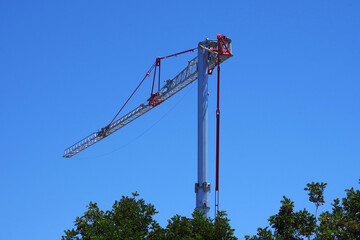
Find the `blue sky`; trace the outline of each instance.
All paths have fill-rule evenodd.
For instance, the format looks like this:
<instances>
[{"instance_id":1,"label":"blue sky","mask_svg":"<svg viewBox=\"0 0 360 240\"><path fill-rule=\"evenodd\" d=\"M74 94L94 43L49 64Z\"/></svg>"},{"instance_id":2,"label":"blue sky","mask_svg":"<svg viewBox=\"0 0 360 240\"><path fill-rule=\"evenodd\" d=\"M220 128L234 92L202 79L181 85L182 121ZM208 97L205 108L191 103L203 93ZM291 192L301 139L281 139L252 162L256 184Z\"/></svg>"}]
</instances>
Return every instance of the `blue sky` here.
<instances>
[{"instance_id":1,"label":"blue sky","mask_svg":"<svg viewBox=\"0 0 360 240\"><path fill-rule=\"evenodd\" d=\"M344 189L357 185L360 174L360 127L359 98L360 82L360 3L356 1L185 1L106 1L12 1L0 0L0 77L2 88L0 99L1 163L0 174L1 194L0 203L2 216L0 224L3 239L59 239L65 229L72 227L74 219L85 211L85 205L92 201L98 202L101 209L109 209L116 200L137 190L145 200L154 204L160 213L155 217L163 227L174 214L190 216L195 204L194 186L197 169L197 98L196 83L110 137L71 159L62 159L63 149L109 123L156 58L195 47L206 38L215 38L218 32L232 38L234 57L223 64L221 75L221 131L220 208L227 211L237 235L241 240L245 234L254 234L257 228L266 226L268 217L278 211L283 194L295 201L295 207L315 212L315 208L307 202L307 196L303 189L308 182L320 181L329 183L325 195L328 201L320 210L330 209L331 199L344 196ZM209 179L214 188L216 79L214 74L209 79ZM189 54L162 62L162 75L164 80L175 76L195 54ZM145 101L150 93L150 78L134 98L125 112Z\"/></svg>"}]
</instances>

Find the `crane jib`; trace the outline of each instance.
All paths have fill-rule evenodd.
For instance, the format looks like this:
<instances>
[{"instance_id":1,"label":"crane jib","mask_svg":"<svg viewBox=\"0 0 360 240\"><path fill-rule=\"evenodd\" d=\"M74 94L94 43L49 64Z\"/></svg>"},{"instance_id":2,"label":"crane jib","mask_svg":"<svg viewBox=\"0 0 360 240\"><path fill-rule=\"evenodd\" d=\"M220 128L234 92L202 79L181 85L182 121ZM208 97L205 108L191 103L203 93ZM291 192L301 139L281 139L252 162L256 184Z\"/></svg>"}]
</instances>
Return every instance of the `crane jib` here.
<instances>
[{"instance_id":1,"label":"crane jib","mask_svg":"<svg viewBox=\"0 0 360 240\"><path fill-rule=\"evenodd\" d=\"M158 104L153 105L149 105L149 102L147 101L125 115L99 131L93 133L66 149L65 149L63 157L69 158L84 150L89 147L107 137L121 128L125 126L136 119L157 106ZM187 67L183 69L180 73L173 78L169 80L167 80L165 85L155 94L159 103L162 103L187 86L197 80L197 57L196 57L189 61ZM218 62L217 55L219 54L216 52L212 52L211 49L216 48L217 44L217 40L214 40L214 44L207 46L200 46L210 51L209 52L209 74L211 74L212 70L217 66ZM220 63L232 56L224 55L220 55ZM230 45L230 41L228 44Z\"/></svg>"}]
</instances>

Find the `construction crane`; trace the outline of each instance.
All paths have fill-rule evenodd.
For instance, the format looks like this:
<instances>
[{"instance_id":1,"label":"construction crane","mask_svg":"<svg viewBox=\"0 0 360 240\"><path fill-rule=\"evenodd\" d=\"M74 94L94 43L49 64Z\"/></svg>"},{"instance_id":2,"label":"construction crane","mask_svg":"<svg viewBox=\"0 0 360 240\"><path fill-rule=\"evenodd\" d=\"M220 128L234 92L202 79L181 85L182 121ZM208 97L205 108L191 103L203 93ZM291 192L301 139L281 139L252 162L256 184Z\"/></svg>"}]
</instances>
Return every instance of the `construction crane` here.
<instances>
[{"instance_id":1,"label":"construction crane","mask_svg":"<svg viewBox=\"0 0 360 240\"><path fill-rule=\"evenodd\" d=\"M208 85L207 81L208 77L217 66L217 74L217 104L216 117L217 121L216 154L216 176L215 199L215 211L217 211L219 206L219 136L220 114L219 102L220 96L220 64L229 58L233 56L231 49L231 39L218 33L216 41L207 39L198 44L198 56L190 60L185 68L173 78L165 81L165 85L160 88L160 69L162 60L182 54L195 51L196 48L174 54L164 57L158 57L155 62L146 73L144 77L135 90L130 96L109 124L79 141L66 149L63 156L65 158L70 158L112 134L165 101L198 79L198 181L195 185L196 199L196 208L202 209L207 216L210 208L209 199L210 185L207 181L207 117ZM150 98L128 113L116 120L118 116L134 94L154 69L154 73ZM158 91L154 93L154 88L157 84ZM158 79L156 84L156 78Z\"/></svg>"}]
</instances>

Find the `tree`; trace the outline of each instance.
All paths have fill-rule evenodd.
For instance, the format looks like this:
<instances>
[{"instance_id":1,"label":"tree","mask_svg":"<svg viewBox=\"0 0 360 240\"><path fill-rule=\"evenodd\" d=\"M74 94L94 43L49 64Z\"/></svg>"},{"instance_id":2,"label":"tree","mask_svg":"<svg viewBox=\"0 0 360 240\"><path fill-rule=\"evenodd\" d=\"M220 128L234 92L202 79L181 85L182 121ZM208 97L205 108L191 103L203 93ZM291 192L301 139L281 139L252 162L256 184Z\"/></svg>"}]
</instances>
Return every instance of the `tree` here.
<instances>
[{"instance_id":1,"label":"tree","mask_svg":"<svg viewBox=\"0 0 360 240\"><path fill-rule=\"evenodd\" d=\"M353 188L345 190L346 194L346 197L342 198L342 201L336 198L332 204L333 207L331 212L327 211L320 214L319 219L319 223L317 223L316 218L318 207L325 203L323 193L327 184L325 183L314 183L307 184L306 191L309 191L309 201L315 203L316 208L316 212L315 216L305 209L294 213L294 202L284 196L278 214L271 216L268 220L271 227L262 228L258 228L257 234L251 237L249 236L245 236L245 240L256 240L260 239L269 240L283 240L306 239L324 240L328 239L335 240L347 240L360 239L360 191ZM270 229L272 228L274 232Z\"/></svg>"},{"instance_id":2,"label":"tree","mask_svg":"<svg viewBox=\"0 0 360 240\"><path fill-rule=\"evenodd\" d=\"M280 208L279 213L269 218L270 226L274 228L277 236L283 238L281 239L286 239L290 240L294 239L303 239L300 237L305 237L309 238L311 236L315 229L316 222L315 217L311 214L305 209L298 212L294 212L293 207L294 209L294 202L284 196L282 202L281 200L282 205Z\"/></svg>"},{"instance_id":3,"label":"tree","mask_svg":"<svg viewBox=\"0 0 360 240\"><path fill-rule=\"evenodd\" d=\"M360 191L353 188L346 190L346 197L342 199L341 205L339 199L335 199L333 205L332 212L325 211L319 216L320 224L318 228L318 239L360 239Z\"/></svg>"},{"instance_id":4,"label":"tree","mask_svg":"<svg viewBox=\"0 0 360 240\"><path fill-rule=\"evenodd\" d=\"M138 192L132 193L132 197L124 197L124 195L120 201L115 201L111 211L107 211L105 212L99 209L96 203L90 202L87 206L88 209L82 217L77 217L75 220L75 229L64 231L66 236L62 236L62 240L98 240L127 239L142 239L148 236L150 232L155 230L160 227L157 222L152 217L157 213L155 207L150 204L146 204L144 200L142 199L137 200Z\"/></svg>"},{"instance_id":5,"label":"tree","mask_svg":"<svg viewBox=\"0 0 360 240\"><path fill-rule=\"evenodd\" d=\"M314 203L316 207L315 219L316 218L317 218L318 207L324 204L325 202L323 193L326 187L327 183L316 183L312 182L311 184L307 184L307 187L303 189L306 191L309 191L308 196L309 194L309 201Z\"/></svg>"},{"instance_id":6,"label":"tree","mask_svg":"<svg viewBox=\"0 0 360 240\"><path fill-rule=\"evenodd\" d=\"M198 210L193 211L192 218L176 215L168 221L166 228L162 228L153 218L157 212L154 206L146 203L143 199L137 199L138 193L133 193L132 197L122 197L121 201L116 201L111 210L105 212L100 210L96 203L89 202L88 209L82 217L77 217L75 221L75 228L70 230L66 230L62 240L108 240L137 239L162 240L168 239L175 240L180 239L233 240L237 239L234 235L234 229L231 228L226 213L222 211L218 213L215 219L207 218Z\"/></svg>"}]
</instances>

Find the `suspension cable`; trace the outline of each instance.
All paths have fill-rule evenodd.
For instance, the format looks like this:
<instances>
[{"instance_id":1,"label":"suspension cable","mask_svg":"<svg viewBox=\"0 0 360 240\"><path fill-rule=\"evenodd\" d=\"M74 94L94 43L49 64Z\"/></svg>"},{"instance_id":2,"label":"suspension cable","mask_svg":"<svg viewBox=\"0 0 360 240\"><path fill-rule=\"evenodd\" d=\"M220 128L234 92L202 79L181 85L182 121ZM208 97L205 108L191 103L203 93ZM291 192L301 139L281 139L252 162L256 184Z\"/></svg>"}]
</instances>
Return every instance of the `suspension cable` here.
<instances>
[{"instance_id":1,"label":"suspension cable","mask_svg":"<svg viewBox=\"0 0 360 240\"><path fill-rule=\"evenodd\" d=\"M147 72L143 79L142 79L140 83L133 92L122 107L121 108L112 120L107 126L110 126L120 113L122 110L126 105L132 97L134 94L138 89L144 81L146 78L147 77L149 76L151 72L154 68L155 67L155 63L154 63Z\"/></svg>"}]
</instances>

